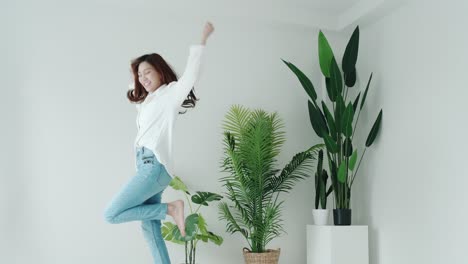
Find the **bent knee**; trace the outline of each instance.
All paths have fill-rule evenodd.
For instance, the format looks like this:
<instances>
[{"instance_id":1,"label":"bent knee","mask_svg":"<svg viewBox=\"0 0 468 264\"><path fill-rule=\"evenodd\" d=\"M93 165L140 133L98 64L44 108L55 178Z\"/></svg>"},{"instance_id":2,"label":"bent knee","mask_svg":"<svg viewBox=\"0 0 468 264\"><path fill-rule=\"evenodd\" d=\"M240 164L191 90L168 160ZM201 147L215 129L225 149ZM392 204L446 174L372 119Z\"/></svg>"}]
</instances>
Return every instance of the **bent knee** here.
<instances>
[{"instance_id":1,"label":"bent knee","mask_svg":"<svg viewBox=\"0 0 468 264\"><path fill-rule=\"evenodd\" d=\"M107 210L105 211L103 216L105 221L111 224L115 224L117 223L115 219L116 217L115 213L114 213L110 211Z\"/></svg>"}]
</instances>

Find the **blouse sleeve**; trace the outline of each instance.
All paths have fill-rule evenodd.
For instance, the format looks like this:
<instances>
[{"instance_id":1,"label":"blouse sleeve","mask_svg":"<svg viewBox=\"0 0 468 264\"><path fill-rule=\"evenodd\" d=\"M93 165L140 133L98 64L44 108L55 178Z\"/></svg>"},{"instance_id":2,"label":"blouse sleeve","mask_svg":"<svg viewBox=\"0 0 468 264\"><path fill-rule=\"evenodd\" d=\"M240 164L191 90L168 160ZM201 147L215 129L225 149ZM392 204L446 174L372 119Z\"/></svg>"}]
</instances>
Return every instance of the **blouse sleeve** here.
<instances>
[{"instance_id":1,"label":"blouse sleeve","mask_svg":"<svg viewBox=\"0 0 468 264\"><path fill-rule=\"evenodd\" d=\"M190 91L193 87L197 80L199 76L200 69L202 57L205 45L191 45L186 67L182 75L171 90L170 95L172 101L176 106L180 106L187 97Z\"/></svg>"}]
</instances>

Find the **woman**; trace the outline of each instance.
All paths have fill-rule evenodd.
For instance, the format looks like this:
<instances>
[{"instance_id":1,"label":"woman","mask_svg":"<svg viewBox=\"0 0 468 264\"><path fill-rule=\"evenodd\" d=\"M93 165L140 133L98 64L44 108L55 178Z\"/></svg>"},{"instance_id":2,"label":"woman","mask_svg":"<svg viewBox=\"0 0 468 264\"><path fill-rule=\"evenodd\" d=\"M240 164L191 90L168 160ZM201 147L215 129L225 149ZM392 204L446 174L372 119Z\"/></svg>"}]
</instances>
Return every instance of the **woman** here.
<instances>
[{"instance_id":1,"label":"woman","mask_svg":"<svg viewBox=\"0 0 468 264\"><path fill-rule=\"evenodd\" d=\"M134 88L128 91L127 96L130 101L137 103L138 114L137 119L138 133L135 142L136 159L135 163L137 172L112 200L105 210L104 216L107 222L114 224L132 221L142 221L142 227L143 233L150 247L155 263L166 264L170 262L165 242L161 234L161 222L168 214L173 218L183 236L185 236L184 209L184 203L181 199L167 203L161 203L162 193L169 184L173 177L172 158L172 134L176 118L179 113L180 106L187 108L194 108L197 99L192 89L198 76L202 55L208 38L214 30L213 24L207 22L203 31L201 44L191 46L189 56L185 70L180 79L178 80L175 73L162 57L156 53L144 55L132 61L131 67L134 75Z\"/></svg>"}]
</instances>

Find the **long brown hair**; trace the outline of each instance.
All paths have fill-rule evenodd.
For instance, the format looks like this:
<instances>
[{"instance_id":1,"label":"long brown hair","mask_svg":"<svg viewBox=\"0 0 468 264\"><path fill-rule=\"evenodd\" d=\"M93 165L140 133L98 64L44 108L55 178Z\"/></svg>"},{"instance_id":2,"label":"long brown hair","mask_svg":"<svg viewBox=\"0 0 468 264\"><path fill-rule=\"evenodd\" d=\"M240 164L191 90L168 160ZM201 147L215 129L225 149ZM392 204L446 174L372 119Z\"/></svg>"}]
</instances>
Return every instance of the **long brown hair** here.
<instances>
[{"instance_id":1,"label":"long brown hair","mask_svg":"<svg viewBox=\"0 0 468 264\"><path fill-rule=\"evenodd\" d=\"M138 79L138 68L141 62L145 62L150 63L159 74L161 78L161 84L168 84L174 81L177 81L178 79L174 71L171 67L160 55L155 53L148 54L143 55L131 61L131 68L133 73L134 81L134 89L127 90L127 97L131 102L140 103L144 101L148 93L141 84ZM198 100L194 93L194 86L182 104L181 106L185 108L194 108ZM181 114L186 112L180 112Z\"/></svg>"}]
</instances>

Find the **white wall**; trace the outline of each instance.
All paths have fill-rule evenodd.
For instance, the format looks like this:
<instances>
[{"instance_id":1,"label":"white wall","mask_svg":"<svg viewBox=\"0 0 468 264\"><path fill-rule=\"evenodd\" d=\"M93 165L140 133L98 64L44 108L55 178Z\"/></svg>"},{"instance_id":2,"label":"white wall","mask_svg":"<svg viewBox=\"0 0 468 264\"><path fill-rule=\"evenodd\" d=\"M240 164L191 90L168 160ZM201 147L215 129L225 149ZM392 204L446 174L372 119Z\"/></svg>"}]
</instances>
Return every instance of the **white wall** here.
<instances>
[{"instance_id":1,"label":"white wall","mask_svg":"<svg viewBox=\"0 0 468 264\"><path fill-rule=\"evenodd\" d=\"M203 72L196 91L201 99L196 109L179 118L175 138L175 164L177 173L195 190L224 192L218 180L221 176L219 164L222 154L222 136L221 123L230 105L236 104L278 112L285 122L287 140L280 157L280 169L296 153L305 149L317 142L308 120L306 95L293 75L281 62L280 57L293 62L316 80L318 75L316 30L252 19L240 21L234 18L197 16L195 11L190 17L165 15L163 4L113 5L101 0L100 4L48 2L34 3L10 3L10 22L13 38L11 55L17 65L8 75L16 76L14 83L18 100L10 100L6 107L14 110L18 125L13 137L8 143L18 150L14 160L19 164L6 179L8 210L0 213L9 220L1 233L7 235L8 246L0 259L2 263L151 263L151 256L142 236L138 222L115 225L106 224L102 215L105 205L126 181L134 175L133 139L136 133L135 118L135 106L128 103L125 94L129 80L129 61L144 53L159 52L181 73L185 65L189 45L199 41L203 24L208 18L215 24L216 31L208 43ZM282 247L281 263L305 263L305 225L312 223L313 183L310 179L301 183L289 196L283 212L284 225L288 234L272 241L270 248ZM225 242L222 247L200 245L197 254L201 263L242 263L242 247L247 245L239 235L231 236L225 233L225 223L218 221L217 207L204 209L210 229L224 237ZM183 258L184 247L168 244L172 262L179 263ZM168 189L163 199L168 201L182 197ZM338 36L329 35L332 43L343 44Z\"/></svg>"},{"instance_id":2,"label":"white wall","mask_svg":"<svg viewBox=\"0 0 468 264\"><path fill-rule=\"evenodd\" d=\"M466 226L468 193L463 189L468 184L466 163L466 156L468 127L466 123L466 100L468 93L466 82L468 36L466 30L468 4L461 0L448 1L412 1L392 14L361 30L361 41L359 63L360 78L366 82L370 72L374 72L374 81L367 100L367 111L360 118L363 132L361 142L363 142L379 111L383 107L383 124L380 136L366 154L354 191L353 210L355 223L370 224L370 264L445 263L467 263L465 248L468 232Z\"/></svg>"},{"instance_id":3,"label":"white wall","mask_svg":"<svg viewBox=\"0 0 468 264\"><path fill-rule=\"evenodd\" d=\"M20 179L16 178L22 168L17 163L22 161L19 157L22 146L21 137L18 133L20 123L18 119L20 115L18 111L22 103L18 96L17 88L14 82L17 78L16 74L18 67L13 54L14 45L11 41L15 33L13 29L7 26L7 22L11 19L12 15L10 8L2 8L0 11L0 32L2 32L2 37L0 41L0 79L0 139L0 244L0 262L3 263L3 258L7 253L9 248L13 248L16 243L15 229L19 227L15 224L15 220L21 213L17 206L22 206L23 201L18 199L15 195L19 192L24 184Z\"/></svg>"}]
</instances>

